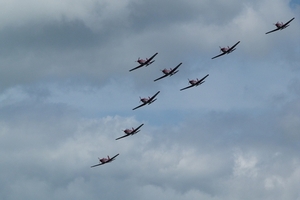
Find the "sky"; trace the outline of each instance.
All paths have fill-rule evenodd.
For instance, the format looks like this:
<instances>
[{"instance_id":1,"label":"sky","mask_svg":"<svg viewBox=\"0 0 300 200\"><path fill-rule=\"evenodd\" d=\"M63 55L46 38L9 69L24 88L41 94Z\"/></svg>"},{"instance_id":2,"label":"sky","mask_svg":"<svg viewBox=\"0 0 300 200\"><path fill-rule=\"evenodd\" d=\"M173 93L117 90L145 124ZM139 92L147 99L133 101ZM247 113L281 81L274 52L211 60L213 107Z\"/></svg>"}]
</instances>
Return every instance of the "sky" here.
<instances>
[{"instance_id":1,"label":"sky","mask_svg":"<svg viewBox=\"0 0 300 200\"><path fill-rule=\"evenodd\" d=\"M216 0L164 0L63 0L42 1L36 0L2 0L0 18L0 191L2 200L49 199L53 200L110 199L148 200L152 199L179 200L249 200L300 200L300 130L300 2L296 0L230 0L226 1ZM148 58L157 52L155 63L130 72L131 68L137 67L137 58ZM163 75L161 69L174 67L182 62L176 75L154 82L153 80ZM151 96L160 90L156 102L133 111L140 103L138 98ZM145 123L138 134L116 141L115 138L122 136L124 129L138 126ZM209 74L201 86L182 91L179 90L188 85L188 79L201 78ZM240 41L234 52L212 60L211 58L220 53L219 47L230 46ZM285 22L295 17L288 28L265 35L267 31L274 29L275 22ZM113 162L94 168L89 167L99 162L98 158L119 154Z\"/></svg>"}]
</instances>

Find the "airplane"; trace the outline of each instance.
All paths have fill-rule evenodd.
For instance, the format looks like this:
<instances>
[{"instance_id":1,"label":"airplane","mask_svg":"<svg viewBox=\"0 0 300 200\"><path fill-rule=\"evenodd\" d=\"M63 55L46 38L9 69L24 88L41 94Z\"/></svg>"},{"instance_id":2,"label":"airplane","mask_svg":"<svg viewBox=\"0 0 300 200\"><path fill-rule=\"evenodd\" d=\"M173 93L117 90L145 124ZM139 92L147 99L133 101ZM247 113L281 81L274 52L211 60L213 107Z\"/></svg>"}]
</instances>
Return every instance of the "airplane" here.
<instances>
[{"instance_id":1,"label":"airplane","mask_svg":"<svg viewBox=\"0 0 300 200\"><path fill-rule=\"evenodd\" d=\"M179 70L177 70L178 68L182 63L178 64L175 68L171 69L173 68L168 69L170 70L166 69L162 70L162 71L165 75L162 76L154 80L155 81L159 80L168 76L171 76L177 73Z\"/></svg>"},{"instance_id":2,"label":"airplane","mask_svg":"<svg viewBox=\"0 0 300 200\"><path fill-rule=\"evenodd\" d=\"M144 102L140 105L132 109L133 110L134 110L143 106L147 105L148 104L149 105L155 101L156 101L155 97L161 92L159 90L156 94L151 97L145 98L141 98L140 96L140 101Z\"/></svg>"},{"instance_id":3,"label":"airplane","mask_svg":"<svg viewBox=\"0 0 300 200\"><path fill-rule=\"evenodd\" d=\"M180 91L190 88L196 86L200 85L205 82L204 79L210 75L208 73L206 76L199 80L198 79L194 80L189 80L190 85L184 88L180 89Z\"/></svg>"},{"instance_id":4,"label":"airplane","mask_svg":"<svg viewBox=\"0 0 300 200\"><path fill-rule=\"evenodd\" d=\"M220 46L220 51L222 51L222 53L212 58L213 59L218 58L216 57L222 56L226 54L228 54L234 51L236 46L241 42L239 40L236 44L231 47L227 46L229 47L225 47L221 48Z\"/></svg>"},{"instance_id":5,"label":"airplane","mask_svg":"<svg viewBox=\"0 0 300 200\"><path fill-rule=\"evenodd\" d=\"M108 158L101 158L103 159L98 158L100 163L95 165L91 166L91 168L94 167L102 165L110 162L114 160L119 154L117 154L111 158L108 156L106 157Z\"/></svg>"},{"instance_id":6,"label":"airplane","mask_svg":"<svg viewBox=\"0 0 300 200\"><path fill-rule=\"evenodd\" d=\"M139 132L141 130L137 130L139 129L145 124L141 124L141 125L134 129L132 126L132 129L125 129L124 131L125 135L118 138L115 139L117 140L128 136L133 135Z\"/></svg>"},{"instance_id":7,"label":"airplane","mask_svg":"<svg viewBox=\"0 0 300 200\"><path fill-rule=\"evenodd\" d=\"M129 70L130 71L132 71L144 66L147 66L153 63L155 60L152 61L152 59L159 53L155 53L153 56L148 59L146 57L146 60L138 58L139 59L135 62L138 62L140 65L134 68Z\"/></svg>"},{"instance_id":8,"label":"airplane","mask_svg":"<svg viewBox=\"0 0 300 200\"><path fill-rule=\"evenodd\" d=\"M282 30L288 27L290 22L295 19L293 18L284 24L282 23L284 22L279 23L281 22L276 22L278 23L274 24L277 28L266 33L264 34L270 34L268 33L274 32L280 30Z\"/></svg>"}]
</instances>

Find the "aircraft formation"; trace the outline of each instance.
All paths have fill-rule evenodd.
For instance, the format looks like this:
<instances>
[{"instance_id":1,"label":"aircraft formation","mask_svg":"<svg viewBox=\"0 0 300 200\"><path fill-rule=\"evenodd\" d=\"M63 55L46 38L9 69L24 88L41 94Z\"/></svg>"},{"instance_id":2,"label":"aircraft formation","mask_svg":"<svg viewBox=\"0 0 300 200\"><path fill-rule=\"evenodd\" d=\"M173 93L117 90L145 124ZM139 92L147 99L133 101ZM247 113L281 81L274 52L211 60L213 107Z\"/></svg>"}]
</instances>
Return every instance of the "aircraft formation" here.
<instances>
[{"instance_id":1,"label":"aircraft formation","mask_svg":"<svg viewBox=\"0 0 300 200\"><path fill-rule=\"evenodd\" d=\"M155 62L154 58L159 54L157 53L156 53L148 59L142 59L138 58L137 62L140 64L136 67L131 69L128 71L131 72L142 67L146 67L150 65ZM135 110L146 105L150 105L151 104L157 100L156 97L160 92L161 91L158 91L151 97L140 98L141 104L131 110ZM183 63L179 63L176 67L168 69L164 68L166 69L161 70L164 75L154 80L154 82L169 76L173 76L174 75L179 71L178 69L182 64ZM236 46L241 42L237 41L233 46L221 47L220 48L221 53L220 54L213 57L210 59L214 59L224 55L227 54L231 53L236 50ZM180 89L180 91L194 87L198 86L205 82L204 80L210 75L208 74L203 77L204 78L193 80L188 80L190 85ZM117 138L114 140L118 140L126 137L131 136L139 132L140 131L139 129L145 124L140 124L137 128L125 129L124 131L124 135ZM275 23L276 29L267 32L264 34L268 34L279 30L282 30L288 27L290 22L294 20L294 17L287 22L286 23L280 22ZM109 156L99 159L99 163L92 166L91 167L91 168L105 164L109 163L114 160L120 154L116 154L116 155L110 158Z\"/></svg>"}]
</instances>

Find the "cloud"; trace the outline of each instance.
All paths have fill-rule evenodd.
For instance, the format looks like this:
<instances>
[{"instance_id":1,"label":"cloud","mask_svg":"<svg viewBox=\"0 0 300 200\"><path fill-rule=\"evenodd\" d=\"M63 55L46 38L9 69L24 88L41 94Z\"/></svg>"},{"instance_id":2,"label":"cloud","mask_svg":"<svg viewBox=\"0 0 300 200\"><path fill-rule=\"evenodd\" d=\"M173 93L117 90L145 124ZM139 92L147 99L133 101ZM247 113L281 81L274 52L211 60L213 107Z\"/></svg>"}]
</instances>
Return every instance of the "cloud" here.
<instances>
[{"instance_id":1,"label":"cloud","mask_svg":"<svg viewBox=\"0 0 300 200\"><path fill-rule=\"evenodd\" d=\"M116 142L114 139L122 134L122 129L141 124L138 120L131 117L108 117L97 119L80 119L76 113L63 107L58 107L60 111L53 111L54 107L50 105L46 107L37 106L28 113L28 109L18 109L18 112L9 114L13 117L2 118L1 141L1 157L3 161L1 168L6 172L9 168L12 173L6 173L1 176L2 181L7 180L9 184L3 193L9 200L19 196L31 198L47 195L49 199L74 198L82 199L85 195L93 199L101 195L113 198L119 198L122 193L127 191L129 197L136 198L148 196L148 192L153 190L158 192L154 196L170 198L175 195L180 199L190 196L193 198L202 196L208 199L227 199L238 198L242 193L236 191L236 187L245 192L245 188L250 188L250 192L245 193L250 197L255 190L259 196L276 198L270 192L276 188L283 193L281 197L295 197L297 189L293 190L289 187L285 187L281 185L291 185L298 181L292 177L298 174L298 165L299 161L293 147L287 148L280 131L274 132L269 126L276 117L272 119L268 115L260 122L264 118L237 114L231 112L207 114L201 118L189 118L189 124L182 122L180 126L167 127L154 127L147 123L138 134ZM97 157L120 153L119 157L114 162L94 169L89 168L98 161ZM29 192L37 185L41 189L36 192ZM40 109L47 113L46 117L40 117ZM19 118L17 127L11 122ZM19 186L26 189L14 192ZM16 145L12 147L3 145L12 143ZM108 189L110 186L116 190ZM239 184L244 183L244 188ZM265 191L258 188L263 187Z\"/></svg>"},{"instance_id":2,"label":"cloud","mask_svg":"<svg viewBox=\"0 0 300 200\"><path fill-rule=\"evenodd\" d=\"M0 155L1 161L0 192L4 199L94 199L102 198L111 199L203 199L207 200L232 199L299 199L298 187L299 183L299 107L299 49L297 43L299 39L298 6L292 6L286 1L242 1L232 0L225 3L218 1L115 1L54 1L41 3L33 0L24 2L10 1L1 1L4 11L0 15L0 67ZM139 57L144 58L149 57L158 51L154 64L132 72L127 71L136 66L135 60ZM296 18L287 29L266 36L265 32L272 28L274 22L288 20L292 17ZM218 46L233 45L237 40L241 41L236 51L215 60L210 59L219 52ZM183 62L178 74L156 82L152 81L161 75L160 69L173 67ZM161 90L154 104L132 111L139 103L139 97L149 96ZM203 85L182 92L178 90L188 84L187 79L200 78L210 74ZM138 134L116 141L125 128L135 127L141 124L145 124ZM91 165L98 163L98 157L112 156L121 153L113 163L90 169Z\"/></svg>"}]
</instances>

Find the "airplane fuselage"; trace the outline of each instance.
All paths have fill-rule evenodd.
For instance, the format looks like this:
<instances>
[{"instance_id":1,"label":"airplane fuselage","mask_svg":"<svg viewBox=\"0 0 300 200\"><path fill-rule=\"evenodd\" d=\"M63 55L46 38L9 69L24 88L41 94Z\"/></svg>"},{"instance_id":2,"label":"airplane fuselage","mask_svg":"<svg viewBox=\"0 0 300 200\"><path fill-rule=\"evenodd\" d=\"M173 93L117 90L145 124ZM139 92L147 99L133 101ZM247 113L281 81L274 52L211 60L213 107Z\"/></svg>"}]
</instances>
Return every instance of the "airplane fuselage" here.
<instances>
[{"instance_id":1,"label":"airplane fuselage","mask_svg":"<svg viewBox=\"0 0 300 200\"><path fill-rule=\"evenodd\" d=\"M139 59L136 61L140 64L143 64L147 61L143 59Z\"/></svg>"},{"instance_id":2,"label":"airplane fuselage","mask_svg":"<svg viewBox=\"0 0 300 200\"><path fill-rule=\"evenodd\" d=\"M275 24L277 28L283 28L283 23L281 22L282 23L278 22Z\"/></svg>"},{"instance_id":3,"label":"airplane fuselage","mask_svg":"<svg viewBox=\"0 0 300 200\"><path fill-rule=\"evenodd\" d=\"M150 98L141 98L141 101L144 103L148 103L148 102Z\"/></svg>"},{"instance_id":4,"label":"airplane fuselage","mask_svg":"<svg viewBox=\"0 0 300 200\"><path fill-rule=\"evenodd\" d=\"M108 161L108 159L107 158L103 158L98 160L102 163L104 163Z\"/></svg>"},{"instance_id":5,"label":"airplane fuselage","mask_svg":"<svg viewBox=\"0 0 300 200\"><path fill-rule=\"evenodd\" d=\"M135 130L133 129L127 129L123 131L125 132L123 133L130 134Z\"/></svg>"},{"instance_id":6,"label":"airplane fuselage","mask_svg":"<svg viewBox=\"0 0 300 200\"><path fill-rule=\"evenodd\" d=\"M189 82L191 85L195 85L198 81L199 80L189 80Z\"/></svg>"},{"instance_id":7,"label":"airplane fuselage","mask_svg":"<svg viewBox=\"0 0 300 200\"><path fill-rule=\"evenodd\" d=\"M281 30L287 28L289 25L290 24L284 25L283 22L279 23L281 22L277 22L275 25L277 28Z\"/></svg>"},{"instance_id":8,"label":"airplane fuselage","mask_svg":"<svg viewBox=\"0 0 300 200\"><path fill-rule=\"evenodd\" d=\"M142 98L141 101L145 104L149 104L153 103L156 99L152 99L150 97L148 98ZM151 99L151 101L149 100Z\"/></svg>"},{"instance_id":9,"label":"airplane fuselage","mask_svg":"<svg viewBox=\"0 0 300 200\"><path fill-rule=\"evenodd\" d=\"M98 160L102 163L105 163L109 161L110 159L110 157L108 155L107 158L103 158Z\"/></svg>"},{"instance_id":10,"label":"airplane fuselage","mask_svg":"<svg viewBox=\"0 0 300 200\"><path fill-rule=\"evenodd\" d=\"M162 70L162 72L166 75L170 75L171 76L177 73L178 71L179 70L175 71L172 72L173 69L171 67L169 70L167 69Z\"/></svg>"},{"instance_id":11,"label":"airplane fuselage","mask_svg":"<svg viewBox=\"0 0 300 200\"><path fill-rule=\"evenodd\" d=\"M224 47L220 49L222 50L221 51L224 53L226 53L228 51L229 47Z\"/></svg>"},{"instance_id":12,"label":"airplane fuselage","mask_svg":"<svg viewBox=\"0 0 300 200\"><path fill-rule=\"evenodd\" d=\"M228 47L225 47L221 48L221 50L223 53L227 53L228 54L235 50L236 49L230 49L229 45Z\"/></svg>"},{"instance_id":13,"label":"airplane fuselage","mask_svg":"<svg viewBox=\"0 0 300 200\"><path fill-rule=\"evenodd\" d=\"M171 70L165 69L161 71L166 75L169 74Z\"/></svg>"}]
</instances>

